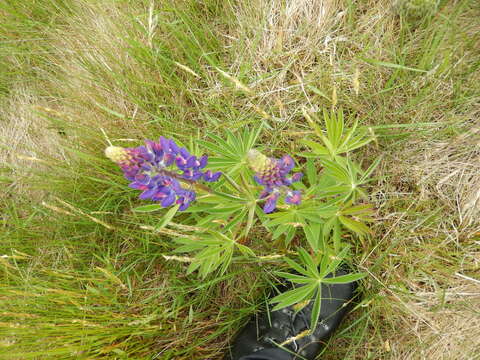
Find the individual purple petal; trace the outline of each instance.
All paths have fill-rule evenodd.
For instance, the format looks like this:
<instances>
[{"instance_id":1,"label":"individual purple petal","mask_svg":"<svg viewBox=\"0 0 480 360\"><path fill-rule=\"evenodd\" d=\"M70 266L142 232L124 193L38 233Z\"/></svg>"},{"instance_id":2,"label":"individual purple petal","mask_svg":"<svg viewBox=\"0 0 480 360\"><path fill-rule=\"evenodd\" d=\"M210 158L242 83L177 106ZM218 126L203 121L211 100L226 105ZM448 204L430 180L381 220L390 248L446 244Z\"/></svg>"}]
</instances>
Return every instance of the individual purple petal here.
<instances>
[{"instance_id":1,"label":"individual purple petal","mask_svg":"<svg viewBox=\"0 0 480 360\"><path fill-rule=\"evenodd\" d=\"M214 182L218 180L222 173L221 172L217 172L213 173L212 172L211 170L207 170L203 175L204 180L207 182Z\"/></svg>"},{"instance_id":2,"label":"individual purple petal","mask_svg":"<svg viewBox=\"0 0 480 360\"><path fill-rule=\"evenodd\" d=\"M254 176L254 180L260 185L265 185L265 183L259 176L255 175Z\"/></svg>"},{"instance_id":3,"label":"individual purple petal","mask_svg":"<svg viewBox=\"0 0 480 360\"><path fill-rule=\"evenodd\" d=\"M293 191L289 191L285 199L285 202L289 204L299 205L301 202L301 192L297 190Z\"/></svg>"},{"instance_id":4,"label":"individual purple petal","mask_svg":"<svg viewBox=\"0 0 480 360\"><path fill-rule=\"evenodd\" d=\"M149 189L149 187L147 185L136 182L133 182L128 185L128 186L133 189L140 190L144 191Z\"/></svg>"},{"instance_id":5,"label":"individual purple petal","mask_svg":"<svg viewBox=\"0 0 480 360\"><path fill-rule=\"evenodd\" d=\"M282 166L287 172L291 170L295 165L294 161L292 157L288 155L284 155L281 160Z\"/></svg>"},{"instance_id":6,"label":"individual purple petal","mask_svg":"<svg viewBox=\"0 0 480 360\"><path fill-rule=\"evenodd\" d=\"M181 190L183 191L178 192L178 197L176 203L180 205L179 210L182 211L188 208L191 202L195 200L196 196L196 192L185 190Z\"/></svg>"},{"instance_id":7,"label":"individual purple petal","mask_svg":"<svg viewBox=\"0 0 480 360\"><path fill-rule=\"evenodd\" d=\"M299 172L293 174L291 180L292 182L296 182L300 181L303 177L303 173Z\"/></svg>"},{"instance_id":8,"label":"individual purple petal","mask_svg":"<svg viewBox=\"0 0 480 360\"><path fill-rule=\"evenodd\" d=\"M197 160L196 156L190 156L187 160L186 166L187 168L191 168L194 167Z\"/></svg>"},{"instance_id":9,"label":"individual purple petal","mask_svg":"<svg viewBox=\"0 0 480 360\"><path fill-rule=\"evenodd\" d=\"M150 140L145 140L146 145L147 143L147 148L151 149L155 155L155 157L161 158L163 156L163 152L161 144Z\"/></svg>"},{"instance_id":10,"label":"individual purple petal","mask_svg":"<svg viewBox=\"0 0 480 360\"><path fill-rule=\"evenodd\" d=\"M270 194L273 190L269 188L265 188L264 191L263 189L259 196L260 199L264 199L266 197L270 195Z\"/></svg>"},{"instance_id":11,"label":"individual purple petal","mask_svg":"<svg viewBox=\"0 0 480 360\"><path fill-rule=\"evenodd\" d=\"M182 177L183 178L187 180L191 180L193 176L194 172L192 169L188 169L183 172Z\"/></svg>"},{"instance_id":12,"label":"individual purple petal","mask_svg":"<svg viewBox=\"0 0 480 360\"><path fill-rule=\"evenodd\" d=\"M170 151L170 143L169 139L164 138L163 136L160 136L159 142L160 142L162 149L164 152L165 153L169 153Z\"/></svg>"},{"instance_id":13,"label":"individual purple petal","mask_svg":"<svg viewBox=\"0 0 480 360\"><path fill-rule=\"evenodd\" d=\"M170 139L169 144L170 152L176 155L180 151L180 147L177 145L173 139Z\"/></svg>"},{"instance_id":14,"label":"individual purple petal","mask_svg":"<svg viewBox=\"0 0 480 360\"><path fill-rule=\"evenodd\" d=\"M186 159L190 157L191 155L188 151L188 150L182 147L182 148L179 149L179 152L182 157Z\"/></svg>"},{"instance_id":15,"label":"individual purple petal","mask_svg":"<svg viewBox=\"0 0 480 360\"><path fill-rule=\"evenodd\" d=\"M176 192L180 190L181 188L180 183L174 178L168 177L166 181L164 181L165 186L167 186L171 188L172 190Z\"/></svg>"},{"instance_id":16,"label":"individual purple petal","mask_svg":"<svg viewBox=\"0 0 480 360\"><path fill-rule=\"evenodd\" d=\"M208 161L208 157L207 155L203 155L200 159L199 162L198 169L202 169L207 165Z\"/></svg>"},{"instance_id":17,"label":"individual purple petal","mask_svg":"<svg viewBox=\"0 0 480 360\"><path fill-rule=\"evenodd\" d=\"M165 166L169 166L172 165L175 160L175 156L172 154L170 153L168 153L164 155L163 159Z\"/></svg>"},{"instance_id":18,"label":"individual purple petal","mask_svg":"<svg viewBox=\"0 0 480 360\"><path fill-rule=\"evenodd\" d=\"M191 179L191 180L196 181L200 179L203 175L203 173L197 170L193 170L193 175Z\"/></svg>"},{"instance_id":19,"label":"individual purple petal","mask_svg":"<svg viewBox=\"0 0 480 360\"><path fill-rule=\"evenodd\" d=\"M200 171L189 169L188 169L183 172L182 177L183 178L187 180L190 180L195 181L201 178L202 177L202 173Z\"/></svg>"},{"instance_id":20,"label":"individual purple petal","mask_svg":"<svg viewBox=\"0 0 480 360\"><path fill-rule=\"evenodd\" d=\"M139 162L147 161L151 161L154 159L154 155L144 146L140 146L135 149L136 151Z\"/></svg>"},{"instance_id":21,"label":"individual purple petal","mask_svg":"<svg viewBox=\"0 0 480 360\"><path fill-rule=\"evenodd\" d=\"M264 213L270 213L275 210L277 204L277 200L278 200L280 194L278 192L274 192L265 199L267 199L263 208Z\"/></svg>"},{"instance_id":22,"label":"individual purple petal","mask_svg":"<svg viewBox=\"0 0 480 360\"><path fill-rule=\"evenodd\" d=\"M172 205L175 201L176 197L175 198L175 194L172 190L168 195L165 196L161 202L161 204L163 207L167 207Z\"/></svg>"},{"instance_id":23,"label":"individual purple petal","mask_svg":"<svg viewBox=\"0 0 480 360\"><path fill-rule=\"evenodd\" d=\"M147 172L152 170L152 165L149 163L143 163L140 167L142 171L143 171Z\"/></svg>"},{"instance_id":24,"label":"individual purple petal","mask_svg":"<svg viewBox=\"0 0 480 360\"><path fill-rule=\"evenodd\" d=\"M139 196L139 198L143 200L149 199L156 194L157 190L156 187L154 187L142 192Z\"/></svg>"},{"instance_id":25,"label":"individual purple petal","mask_svg":"<svg viewBox=\"0 0 480 360\"><path fill-rule=\"evenodd\" d=\"M135 176L135 181L141 184L145 184L144 185L148 184L151 180L150 176L149 176L146 174L140 173Z\"/></svg>"},{"instance_id":26,"label":"individual purple petal","mask_svg":"<svg viewBox=\"0 0 480 360\"><path fill-rule=\"evenodd\" d=\"M176 158L176 164L179 169L183 170L187 168L187 159L183 157L180 155L179 154Z\"/></svg>"}]
</instances>

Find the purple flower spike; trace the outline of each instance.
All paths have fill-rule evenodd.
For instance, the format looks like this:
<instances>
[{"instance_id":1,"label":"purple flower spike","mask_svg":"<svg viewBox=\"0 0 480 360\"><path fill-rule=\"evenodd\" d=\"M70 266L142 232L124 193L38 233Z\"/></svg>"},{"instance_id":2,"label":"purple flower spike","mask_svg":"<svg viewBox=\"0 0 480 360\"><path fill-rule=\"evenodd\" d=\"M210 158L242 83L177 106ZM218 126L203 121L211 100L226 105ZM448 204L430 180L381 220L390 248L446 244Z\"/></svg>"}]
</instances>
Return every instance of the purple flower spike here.
<instances>
[{"instance_id":1,"label":"purple flower spike","mask_svg":"<svg viewBox=\"0 0 480 360\"><path fill-rule=\"evenodd\" d=\"M265 187L260 195L260 199L266 198L264 209L264 213L269 213L274 210L281 193L286 193L285 200L287 204L299 205L301 201L301 195L300 191L294 191L290 189L291 184L299 181L303 178L303 173L296 173L288 177L289 172L294 168L295 164L293 158L287 154L280 159L269 158L262 154L256 150L250 150L248 154L248 159L250 167L255 171L254 179L256 183Z\"/></svg>"},{"instance_id":2,"label":"purple flower spike","mask_svg":"<svg viewBox=\"0 0 480 360\"><path fill-rule=\"evenodd\" d=\"M161 136L158 142L145 139L145 146L139 146L135 148L124 148L113 146L108 147L105 151L105 155L120 166L126 178L131 181L129 187L142 191L138 198L143 199L150 199L161 203L164 208L176 203L180 204L179 210L185 210L196 197L195 191L184 189L178 180L191 186L200 179L210 182L216 181L221 176L220 172L213 173L209 170L204 172L200 170L207 166L208 159L206 155L199 158L190 154L187 149L178 146L174 140L165 138Z\"/></svg>"}]
</instances>

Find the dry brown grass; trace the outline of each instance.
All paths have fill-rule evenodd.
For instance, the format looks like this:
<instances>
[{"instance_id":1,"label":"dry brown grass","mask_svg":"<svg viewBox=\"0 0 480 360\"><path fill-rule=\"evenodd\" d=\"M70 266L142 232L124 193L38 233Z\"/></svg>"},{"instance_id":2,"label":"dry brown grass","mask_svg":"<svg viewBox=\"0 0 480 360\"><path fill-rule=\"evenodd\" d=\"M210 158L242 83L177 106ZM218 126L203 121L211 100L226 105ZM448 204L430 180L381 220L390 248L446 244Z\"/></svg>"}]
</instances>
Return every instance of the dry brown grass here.
<instances>
[{"instance_id":1,"label":"dry brown grass","mask_svg":"<svg viewBox=\"0 0 480 360\"><path fill-rule=\"evenodd\" d=\"M35 89L24 87L19 87L11 90L11 95L2 102L0 113L0 163L10 169L9 176L13 180L6 191L0 193L0 199L11 194L33 196L32 190L29 186L29 178L33 167L38 167L41 163L41 159L47 155L59 159L65 159L63 152L59 145L59 135L55 129L49 128L48 123L37 114L46 103L36 95Z\"/></svg>"}]
</instances>

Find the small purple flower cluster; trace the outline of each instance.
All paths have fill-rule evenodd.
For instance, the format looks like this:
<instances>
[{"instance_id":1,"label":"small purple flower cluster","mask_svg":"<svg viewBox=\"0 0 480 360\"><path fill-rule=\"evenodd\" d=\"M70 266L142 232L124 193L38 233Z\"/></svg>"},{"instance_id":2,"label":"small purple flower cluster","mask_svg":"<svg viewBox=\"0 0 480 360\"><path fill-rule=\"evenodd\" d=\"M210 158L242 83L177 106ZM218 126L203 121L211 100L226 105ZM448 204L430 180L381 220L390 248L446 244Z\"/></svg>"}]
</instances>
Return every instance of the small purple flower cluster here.
<instances>
[{"instance_id":1,"label":"small purple flower cluster","mask_svg":"<svg viewBox=\"0 0 480 360\"><path fill-rule=\"evenodd\" d=\"M145 140L146 145L133 148L124 148L113 146L108 147L105 151L106 156L119 165L123 171L126 178L132 182L129 187L143 191L139 199L149 199L160 202L163 207L167 207L175 203L180 205L178 210L185 210L196 197L196 193L181 186L180 181L192 184L199 180L210 182L217 181L221 175L221 172L203 171L208 162L208 157L205 155L199 158L191 154L184 148L179 146L171 139L162 138L157 142ZM171 170L166 169L172 165L176 167Z\"/></svg>"},{"instance_id":2,"label":"small purple flower cluster","mask_svg":"<svg viewBox=\"0 0 480 360\"><path fill-rule=\"evenodd\" d=\"M266 199L265 204L263 209L265 213L270 213L275 210L282 191L286 192L285 201L288 204L300 205L301 201L301 192L297 190L292 190L290 187L293 183L301 180L303 176L301 172L295 173L289 177L288 175L295 165L294 161L291 156L285 154L281 159L269 158L262 154L256 150L250 150L248 157L249 163L251 167L255 172L254 180L259 184L265 186L260 195L260 199Z\"/></svg>"}]
</instances>

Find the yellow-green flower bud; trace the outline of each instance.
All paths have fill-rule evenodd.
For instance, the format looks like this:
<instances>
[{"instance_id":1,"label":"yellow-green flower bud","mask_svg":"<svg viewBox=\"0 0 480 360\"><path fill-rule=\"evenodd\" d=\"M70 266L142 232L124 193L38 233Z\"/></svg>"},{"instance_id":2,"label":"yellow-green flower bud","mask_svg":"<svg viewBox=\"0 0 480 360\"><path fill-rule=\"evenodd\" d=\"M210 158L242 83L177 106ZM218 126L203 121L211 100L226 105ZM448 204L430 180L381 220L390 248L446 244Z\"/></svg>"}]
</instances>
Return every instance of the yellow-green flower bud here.
<instances>
[{"instance_id":1,"label":"yellow-green flower bud","mask_svg":"<svg viewBox=\"0 0 480 360\"><path fill-rule=\"evenodd\" d=\"M121 163L126 161L129 160L130 156L128 152L124 148L116 146L110 146L105 149L105 153L106 157L116 163Z\"/></svg>"},{"instance_id":2,"label":"yellow-green flower bud","mask_svg":"<svg viewBox=\"0 0 480 360\"><path fill-rule=\"evenodd\" d=\"M269 170L273 169L275 166L275 160L271 159L264 155L257 150L253 149L248 151L247 157L248 163L252 170L257 173L262 174Z\"/></svg>"}]
</instances>

